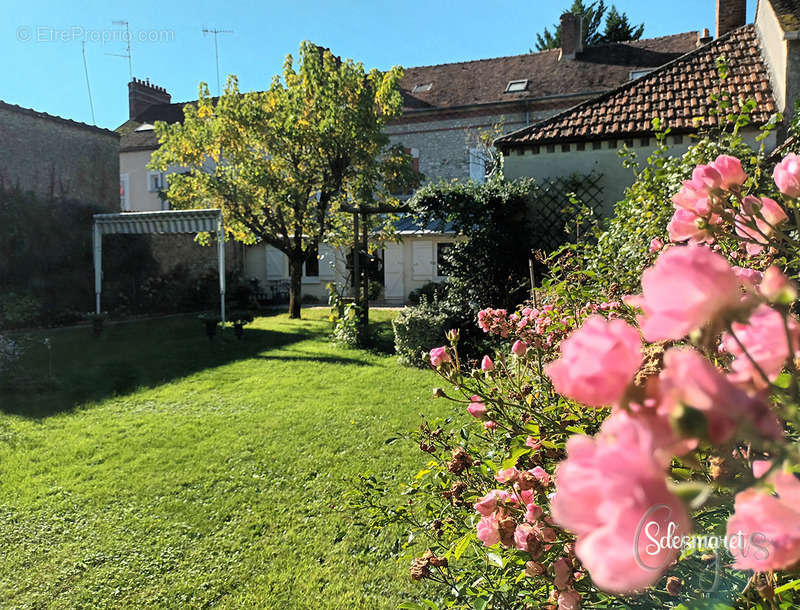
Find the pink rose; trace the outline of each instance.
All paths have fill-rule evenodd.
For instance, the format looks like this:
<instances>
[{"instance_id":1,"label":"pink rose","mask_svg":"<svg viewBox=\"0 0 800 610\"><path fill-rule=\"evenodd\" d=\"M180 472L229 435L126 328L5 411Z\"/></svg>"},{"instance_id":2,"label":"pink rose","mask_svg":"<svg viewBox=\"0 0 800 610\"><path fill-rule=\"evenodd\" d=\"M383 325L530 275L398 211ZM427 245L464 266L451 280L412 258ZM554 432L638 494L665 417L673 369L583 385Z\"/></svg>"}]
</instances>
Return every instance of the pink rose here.
<instances>
[{"instance_id":1,"label":"pink rose","mask_svg":"<svg viewBox=\"0 0 800 610\"><path fill-rule=\"evenodd\" d=\"M774 233L774 228L788 219L786 213L774 200L765 197L760 199L748 195L743 201L743 213L736 216L734 221L736 234L747 240L745 247L748 254L755 255L760 253L768 242L768 238ZM755 223L755 227L750 226Z\"/></svg>"},{"instance_id":2,"label":"pink rose","mask_svg":"<svg viewBox=\"0 0 800 610\"><path fill-rule=\"evenodd\" d=\"M553 563L554 577L554 586L560 590L566 590L569 584L572 571L571 567L565 558L561 557Z\"/></svg>"},{"instance_id":3,"label":"pink rose","mask_svg":"<svg viewBox=\"0 0 800 610\"><path fill-rule=\"evenodd\" d=\"M531 475L535 477L540 483L544 488L550 484L550 477L548 473L544 469L539 466L535 466L533 469L526 471Z\"/></svg>"},{"instance_id":4,"label":"pink rose","mask_svg":"<svg viewBox=\"0 0 800 610\"><path fill-rule=\"evenodd\" d=\"M753 269L737 266L731 267L739 280L742 287L749 290L753 290L762 280L762 273Z\"/></svg>"},{"instance_id":5,"label":"pink rose","mask_svg":"<svg viewBox=\"0 0 800 610\"><path fill-rule=\"evenodd\" d=\"M780 435L780 425L768 406L758 399L750 396L735 386L698 351L688 348L672 348L664 354L664 368L659 376L661 399L658 410L667 417L679 406L688 406L702 413L706 421L708 438L716 445L730 440L740 423L746 423L765 436L774 438ZM688 433L686 437L693 437L698 435Z\"/></svg>"},{"instance_id":6,"label":"pink rose","mask_svg":"<svg viewBox=\"0 0 800 610\"><path fill-rule=\"evenodd\" d=\"M557 610L580 610L581 606L581 597L579 593L573 589L571 589L564 591L560 591L558 595L558 603Z\"/></svg>"},{"instance_id":7,"label":"pink rose","mask_svg":"<svg viewBox=\"0 0 800 610\"><path fill-rule=\"evenodd\" d=\"M731 367L733 372L732 379L738 383L751 383L757 388L767 388L767 382L753 364L752 359L771 382L780 374L788 358L796 354L800 345L800 326L792 316L788 318L789 337L787 337L783 314L762 303L753 311L746 324L736 322L731 325L735 337L728 333L723 336L723 345L734 357ZM789 338L793 348L789 349Z\"/></svg>"},{"instance_id":8,"label":"pink rose","mask_svg":"<svg viewBox=\"0 0 800 610\"><path fill-rule=\"evenodd\" d=\"M491 358L487 355L485 355L482 360L481 364L481 368L483 372L490 372L494 370L494 364Z\"/></svg>"},{"instance_id":9,"label":"pink rose","mask_svg":"<svg viewBox=\"0 0 800 610\"><path fill-rule=\"evenodd\" d=\"M719 174L721 178L721 182L720 187L725 190L731 190L731 187L738 187L743 185L747 178L739 159L735 157L727 155L720 155L710 164Z\"/></svg>"},{"instance_id":10,"label":"pink rose","mask_svg":"<svg viewBox=\"0 0 800 610\"><path fill-rule=\"evenodd\" d=\"M797 297L797 287L786 276L779 268L773 265L765 271L759 286L759 291L769 302L787 305L791 304Z\"/></svg>"},{"instance_id":11,"label":"pink rose","mask_svg":"<svg viewBox=\"0 0 800 610\"><path fill-rule=\"evenodd\" d=\"M516 356L522 357L526 354L528 347L526 343L520 340L516 340L512 346L511 350Z\"/></svg>"},{"instance_id":12,"label":"pink rose","mask_svg":"<svg viewBox=\"0 0 800 610\"><path fill-rule=\"evenodd\" d=\"M499 483L506 483L515 481L519 475L519 471L514 467L512 467L507 469L501 470L496 473L495 478Z\"/></svg>"},{"instance_id":13,"label":"pink rose","mask_svg":"<svg viewBox=\"0 0 800 610\"><path fill-rule=\"evenodd\" d=\"M778 496L771 495L766 489L751 488L737 494L735 499L734 514L729 518L727 526L727 535L730 541L730 552L735 558L734 568L762 572L787 568L800 560L800 481L791 473L779 472L772 475L770 479L774 486Z\"/></svg>"},{"instance_id":14,"label":"pink rose","mask_svg":"<svg viewBox=\"0 0 800 610\"><path fill-rule=\"evenodd\" d=\"M435 348L430 351L430 363L434 368L438 368L443 363L452 361L446 347L443 346Z\"/></svg>"},{"instance_id":15,"label":"pink rose","mask_svg":"<svg viewBox=\"0 0 800 610\"><path fill-rule=\"evenodd\" d=\"M494 421L485 421L483 424L485 430L491 431L496 429L498 424Z\"/></svg>"},{"instance_id":16,"label":"pink rose","mask_svg":"<svg viewBox=\"0 0 800 610\"><path fill-rule=\"evenodd\" d=\"M470 414L471 415L476 418L480 418L484 416L487 412L487 408L485 404L481 400L479 396L473 395L467 409Z\"/></svg>"},{"instance_id":17,"label":"pink rose","mask_svg":"<svg viewBox=\"0 0 800 610\"><path fill-rule=\"evenodd\" d=\"M522 523L516 527L514 534L514 548L524 552L535 553L541 546L535 531L531 525L527 523Z\"/></svg>"},{"instance_id":18,"label":"pink rose","mask_svg":"<svg viewBox=\"0 0 800 610\"><path fill-rule=\"evenodd\" d=\"M536 504L532 502L526 505L526 509L525 520L529 523L534 524L543 514L543 509Z\"/></svg>"},{"instance_id":19,"label":"pink rose","mask_svg":"<svg viewBox=\"0 0 800 610\"><path fill-rule=\"evenodd\" d=\"M618 434L599 433L596 437L574 436L567 441L567 459L560 464L556 473L556 492L551 502L552 517L557 524L577 534L575 552L599 588L614 593L627 593L640 590L655 583L678 554L678 549L660 547L653 550L646 532L658 539L666 534L681 536L690 532L690 523L684 504L667 489L663 465L653 459L654 452L649 431L630 416L624 422L627 431L617 430ZM607 421L617 418L616 412Z\"/></svg>"},{"instance_id":20,"label":"pink rose","mask_svg":"<svg viewBox=\"0 0 800 610\"><path fill-rule=\"evenodd\" d=\"M702 243L710 240L712 236L708 230L699 226L704 222L702 218L698 216L693 212L682 208L677 208L673 214L672 218L667 226L670 242L677 242L688 241L691 243Z\"/></svg>"},{"instance_id":21,"label":"pink rose","mask_svg":"<svg viewBox=\"0 0 800 610\"><path fill-rule=\"evenodd\" d=\"M642 281L643 294L638 303L645 313L638 319L645 339L651 342L680 339L696 328L702 327L721 313L739 306L741 294L737 277L728 262L721 256L704 247L696 246L670 248L659 256L655 264L643 272Z\"/></svg>"},{"instance_id":22,"label":"pink rose","mask_svg":"<svg viewBox=\"0 0 800 610\"><path fill-rule=\"evenodd\" d=\"M649 253L654 253L661 250L664 246L664 242L659 238L655 238L650 241Z\"/></svg>"},{"instance_id":23,"label":"pink rose","mask_svg":"<svg viewBox=\"0 0 800 610\"><path fill-rule=\"evenodd\" d=\"M592 315L561 344L561 356L546 367L546 372L558 393L590 406L598 407L614 404L622 398L628 385L632 380L641 363L641 341L637 330L620 319L608 320L598 315Z\"/></svg>"},{"instance_id":24,"label":"pink rose","mask_svg":"<svg viewBox=\"0 0 800 610\"><path fill-rule=\"evenodd\" d=\"M485 546L492 546L500 542L501 538L499 528L499 524L496 514L482 517L477 525L477 538L482 541Z\"/></svg>"},{"instance_id":25,"label":"pink rose","mask_svg":"<svg viewBox=\"0 0 800 610\"><path fill-rule=\"evenodd\" d=\"M776 166L773 173L773 177L776 185L781 193L789 197L796 198L800 195L800 157L794 153L789 153Z\"/></svg>"},{"instance_id":26,"label":"pink rose","mask_svg":"<svg viewBox=\"0 0 800 610\"><path fill-rule=\"evenodd\" d=\"M511 495L508 491L495 489L491 491L486 495L481 498L475 503L474 507L477 512L484 516L489 516L497 510L499 501L508 502Z\"/></svg>"}]
</instances>

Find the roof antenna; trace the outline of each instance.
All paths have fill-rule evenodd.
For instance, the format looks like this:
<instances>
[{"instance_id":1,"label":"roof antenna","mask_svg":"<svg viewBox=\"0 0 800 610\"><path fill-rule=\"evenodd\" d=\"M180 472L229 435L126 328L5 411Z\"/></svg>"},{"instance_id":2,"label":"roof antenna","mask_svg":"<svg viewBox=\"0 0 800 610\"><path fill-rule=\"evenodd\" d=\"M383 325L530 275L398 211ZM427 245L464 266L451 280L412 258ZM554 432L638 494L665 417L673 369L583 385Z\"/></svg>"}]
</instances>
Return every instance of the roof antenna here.
<instances>
[{"instance_id":1,"label":"roof antenna","mask_svg":"<svg viewBox=\"0 0 800 610\"><path fill-rule=\"evenodd\" d=\"M129 77L131 81L133 77L132 68L131 39L128 20L114 20L111 25L121 26L125 26L126 53L122 54L114 53L105 53L105 55L118 57L127 58L129 66Z\"/></svg>"},{"instance_id":2,"label":"roof antenna","mask_svg":"<svg viewBox=\"0 0 800 610\"><path fill-rule=\"evenodd\" d=\"M204 35L208 34L212 34L214 36L215 52L216 66L217 88L217 95L220 96L220 82L219 67L218 44L218 35L228 33L233 34L234 32L232 30L210 29L203 27L202 31Z\"/></svg>"},{"instance_id":3,"label":"roof antenna","mask_svg":"<svg viewBox=\"0 0 800 610\"><path fill-rule=\"evenodd\" d=\"M92 123L96 126L96 122L91 91L85 50L85 40L82 40L82 52L85 75L87 87L89 101L92 118Z\"/></svg>"}]
</instances>

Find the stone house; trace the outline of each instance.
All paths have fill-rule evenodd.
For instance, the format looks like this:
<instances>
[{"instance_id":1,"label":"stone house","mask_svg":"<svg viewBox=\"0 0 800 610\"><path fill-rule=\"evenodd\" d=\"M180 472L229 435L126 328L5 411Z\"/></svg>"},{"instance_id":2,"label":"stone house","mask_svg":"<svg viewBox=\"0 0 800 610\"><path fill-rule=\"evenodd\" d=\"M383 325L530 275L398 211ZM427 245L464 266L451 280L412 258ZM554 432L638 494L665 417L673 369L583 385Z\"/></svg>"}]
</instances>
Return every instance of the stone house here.
<instances>
[{"instance_id":1,"label":"stone house","mask_svg":"<svg viewBox=\"0 0 800 610\"><path fill-rule=\"evenodd\" d=\"M740 132L752 145L762 126L778 111L784 115L784 124L763 142L768 153L785 137L785 125L793 114L793 102L800 90L800 2L787 0L759 0L754 24L745 24L746 0L717 0L716 38L704 37L700 47L637 79L549 118L496 139L495 144L504 156L505 175L511 179L526 176L538 178L596 171L603 174L606 213L611 213L614 203L622 198L625 188L633 182L633 172L622 167L617 155L618 148L625 144L644 159L655 147L652 119L658 117L670 132L668 143L678 152L685 151L698 128L718 126L718 117L708 113L714 107L710 96L730 91L735 108L737 99L752 99L756 105L751 115L752 123ZM719 80L716 62L719 57L725 58L730 72L724 82Z\"/></svg>"},{"instance_id":2,"label":"stone house","mask_svg":"<svg viewBox=\"0 0 800 610\"><path fill-rule=\"evenodd\" d=\"M548 118L576 104L594 98L698 48L698 32L692 32L630 42L599 45L586 49L580 49L580 22L569 13L562 18L563 49L473 61L407 68L401 83L404 102L403 115L385 127L391 143L406 147L426 181L486 179L485 149L479 143L481 131L497 129L507 133ZM129 85L129 119L117 129L121 133L120 166L123 209L137 211L166 209L169 204L159 196L166 177L145 167L158 144L152 125L156 121L182 121L182 104L173 103L166 89L135 78ZM378 253L379 265L383 268L384 300L388 303L404 303L411 291L431 281L441 281L438 259L456 236L405 222L397 231L400 242L385 245ZM303 277L303 292L323 300L326 296L325 286L331 279L343 284L347 277L347 252L321 245L318 260L306 266ZM284 282L288 277L288 265L282 253L265 245L241 249L243 274L259 279L264 286Z\"/></svg>"}]
</instances>

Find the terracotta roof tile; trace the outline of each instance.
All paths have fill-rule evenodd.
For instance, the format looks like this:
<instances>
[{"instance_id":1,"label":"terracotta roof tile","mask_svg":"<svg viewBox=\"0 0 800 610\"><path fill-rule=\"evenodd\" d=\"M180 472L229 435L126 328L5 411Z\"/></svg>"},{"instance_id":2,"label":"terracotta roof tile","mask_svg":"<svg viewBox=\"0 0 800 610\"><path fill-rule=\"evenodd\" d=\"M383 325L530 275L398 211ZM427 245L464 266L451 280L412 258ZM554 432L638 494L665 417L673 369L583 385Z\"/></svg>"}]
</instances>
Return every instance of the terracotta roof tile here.
<instances>
[{"instance_id":1,"label":"terracotta roof tile","mask_svg":"<svg viewBox=\"0 0 800 610\"><path fill-rule=\"evenodd\" d=\"M539 98L548 96L589 92L598 93L615 87L629 80L630 71L656 68L696 48L698 32L687 32L668 36L618 43L603 44L587 48L573 60L559 60L560 49L520 55L464 62L406 68L401 84L406 112ZM519 93L504 93L510 80L528 80L527 90Z\"/></svg>"},{"instance_id":2,"label":"terracotta roof tile","mask_svg":"<svg viewBox=\"0 0 800 610\"><path fill-rule=\"evenodd\" d=\"M751 116L754 124L765 124L776 111L776 107L763 57L760 52L754 25L747 25L732 31L716 40L679 58L644 76L541 122L511 133L496 140L496 145L503 149L536 144L563 142L573 138L574 128L583 125L588 128L587 139L601 139L652 133L651 119L658 117L675 132L696 131L697 127L717 125L717 117L708 115L712 106L711 95L720 92L720 82L717 76L716 59L723 54L726 58L730 69L727 88L733 92L732 100L754 98L758 104ZM696 116L701 118L700 125L692 124ZM636 117L634 121L627 120L632 116Z\"/></svg>"}]
</instances>

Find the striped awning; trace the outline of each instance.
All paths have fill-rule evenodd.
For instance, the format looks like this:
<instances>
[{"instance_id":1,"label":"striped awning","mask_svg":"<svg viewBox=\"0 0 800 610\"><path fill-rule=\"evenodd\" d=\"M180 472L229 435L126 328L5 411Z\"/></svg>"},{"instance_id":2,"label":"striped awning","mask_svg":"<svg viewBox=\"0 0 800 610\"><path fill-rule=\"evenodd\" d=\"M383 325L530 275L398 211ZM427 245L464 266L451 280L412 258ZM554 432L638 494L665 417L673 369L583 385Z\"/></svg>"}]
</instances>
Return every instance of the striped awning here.
<instances>
[{"instance_id":1,"label":"striped awning","mask_svg":"<svg viewBox=\"0 0 800 610\"><path fill-rule=\"evenodd\" d=\"M188 233L215 232L219 229L221 221L221 209L203 209L201 210L178 210L143 212L131 212L111 214L94 214L94 221L97 229L102 235L113 234Z\"/></svg>"}]
</instances>

